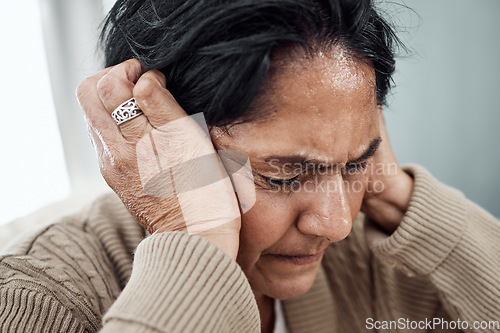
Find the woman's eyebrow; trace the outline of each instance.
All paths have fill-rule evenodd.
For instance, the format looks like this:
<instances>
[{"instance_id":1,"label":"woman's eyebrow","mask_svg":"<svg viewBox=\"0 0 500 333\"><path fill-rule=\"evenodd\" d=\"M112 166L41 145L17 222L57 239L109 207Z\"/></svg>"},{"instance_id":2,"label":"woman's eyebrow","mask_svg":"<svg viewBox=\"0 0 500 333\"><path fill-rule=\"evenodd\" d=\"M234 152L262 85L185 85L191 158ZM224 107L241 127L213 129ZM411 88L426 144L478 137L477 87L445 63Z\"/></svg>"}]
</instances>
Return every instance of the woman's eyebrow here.
<instances>
[{"instance_id":1,"label":"woman's eyebrow","mask_svg":"<svg viewBox=\"0 0 500 333\"><path fill-rule=\"evenodd\" d=\"M301 165L305 167L315 164L325 166L335 166L336 164L329 161L314 159L307 158L304 154L297 154L293 155L279 155L267 156L263 158L266 163L270 164L274 163L284 165L291 165L296 166ZM372 140L367 148L360 156L353 159L347 162L347 164L356 164L364 161L373 156L377 150L383 138L379 137Z\"/></svg>"}]
</instances>

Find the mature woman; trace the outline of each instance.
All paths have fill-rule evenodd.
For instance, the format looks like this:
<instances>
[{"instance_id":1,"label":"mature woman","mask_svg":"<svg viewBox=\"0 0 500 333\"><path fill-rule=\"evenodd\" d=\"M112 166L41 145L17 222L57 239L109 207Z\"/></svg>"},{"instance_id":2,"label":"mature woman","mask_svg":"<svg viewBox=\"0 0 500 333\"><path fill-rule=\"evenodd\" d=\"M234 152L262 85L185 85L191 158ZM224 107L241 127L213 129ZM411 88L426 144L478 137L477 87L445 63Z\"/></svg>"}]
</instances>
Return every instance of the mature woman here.
<instances>
[{"instance_id":1,"label":"mature woman","mask_svg":"<svg viewBox=\"0 0 500 333\"><path fill-rule=\"evenodd\" d=\"M215 332L330 332L398 331L495 332L499 321L500 225L492 216L464 198L462 194L436 181L420 166L398 167L390 147L381 110L394 72L394 33L368 1L288 0L205 0L159 1L119 0L108 17L102 33L108 68L83 82L77 91L99 159L101 172L116 194L103 196L87 209L28 236L0 259L0 327L5 331L78 332L82 331Z\"/></svg>"}]
</instances>

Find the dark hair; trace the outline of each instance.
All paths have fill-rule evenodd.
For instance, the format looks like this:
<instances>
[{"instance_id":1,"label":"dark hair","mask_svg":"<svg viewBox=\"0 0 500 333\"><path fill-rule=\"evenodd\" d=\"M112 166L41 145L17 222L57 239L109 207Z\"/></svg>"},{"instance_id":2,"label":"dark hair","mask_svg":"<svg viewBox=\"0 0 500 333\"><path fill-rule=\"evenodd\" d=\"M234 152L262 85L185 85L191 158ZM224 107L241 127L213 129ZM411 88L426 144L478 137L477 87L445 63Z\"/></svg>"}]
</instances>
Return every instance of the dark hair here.
<instances>
[{"instance_id":1,"label":"dark hair","mask_svg":"<svg viewBox=\"0 0 500 333\"><path fill-rule=\"evenodd\" d=\"M370 63L376 72L377 96L379 103L384 103L392 82L391 77L395 69L394 48L399 42L389 24L377 13L370 0L118 0L106 18L101 35L101 42L104 49L106 66L111 66L131 58L136 58L148 69L157 69L165 74L169 90L188 114L203 112L208 125L223 125L251 120L257 117L251 104L260 94L262 86L271 66L273 51L277 49L292 50L300 46L311 51L327 50L334 45L340 45L353 55Z\"/></svg>"}]
</instances>

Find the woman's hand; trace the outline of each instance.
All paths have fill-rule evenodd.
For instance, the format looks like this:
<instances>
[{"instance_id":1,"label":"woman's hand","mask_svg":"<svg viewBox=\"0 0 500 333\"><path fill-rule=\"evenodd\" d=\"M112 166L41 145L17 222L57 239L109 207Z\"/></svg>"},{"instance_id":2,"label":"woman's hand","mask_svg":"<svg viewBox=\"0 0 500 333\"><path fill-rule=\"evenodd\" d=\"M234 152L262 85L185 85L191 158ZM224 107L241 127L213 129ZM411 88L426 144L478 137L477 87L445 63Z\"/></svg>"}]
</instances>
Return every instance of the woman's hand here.
<instances>
[{"instance_id":1,"label":"woman's hand","mask_svg":"<svg viewBox=\"0 0 500 333\"><path fill-rule=\"evenodd\" d=\"M369 174L368 184L363 201L361 210L372 220L389 233L394 232L401 222L404 215L408 207L413 189L413 178L403 171L398 164L391 148L386 128L381 105L378 110L379 114L379 123L382 140L379 148L375 154L371 168L368 170Z\"/></svg>"},{"instance_id":2,"label":"woman's hand","mask_svg":"<svg viewBox=\"0 0 500 333\"><path fill-rule=\"evenodd\" d=\"M121 64L106 69L82 82L78 88L77 95L86 119L92 141L97 153L101 173L108 184L117 194L138 223L152 233L171 231L184 231L208 238L232 257L236 258L239 242L239 233L241 222L237 199L232 185L219 159L208 134L193 118L188 116L166 89L166 81L162 73L153 70L146 72L138 60L129 60ZM118 126L110 115L116 108L134 96L143 114Z\"/></svg>"}]
</instances>

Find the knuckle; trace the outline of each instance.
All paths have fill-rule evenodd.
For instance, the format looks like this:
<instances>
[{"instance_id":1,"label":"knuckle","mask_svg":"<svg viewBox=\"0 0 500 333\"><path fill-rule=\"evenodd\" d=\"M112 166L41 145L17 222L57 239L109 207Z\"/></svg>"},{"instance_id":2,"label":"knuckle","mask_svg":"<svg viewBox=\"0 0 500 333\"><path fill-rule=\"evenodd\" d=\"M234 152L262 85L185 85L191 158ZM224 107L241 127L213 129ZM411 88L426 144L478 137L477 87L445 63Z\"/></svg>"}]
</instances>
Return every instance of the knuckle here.
<instances>
[{"instance_id":1,"label":"knuckle","mask_svg":"<svg viewBox=\"0 0 500 333\"><path fill-rule=\"evenodd\" d=\"M153 78L149 75L144 74L135 86L133 90L133 94L136 99L140 102L142 101L143 103L149 100L153 97L155 90L157 86Z\"/></svg>"},{"instance_id":2,"label":"knuckle","mask_svg":"<svg viewBox=\"0 0 500 333\"><path fill-rule=\"evenodd\" d=\"M99 94L101 97L106 98L113 94L113 91L115 86L113 83L113 78L111 74L107 74L97 82L97 90Z\"/></svg>"},{"instance_id":3,"label":"knuckle","mask_svg":"<svg viewBox=\"0 0 500 333\"><path fill-rule=\"evenodd\" d=\"M159 83L164 87L166 84L166 78L164 74L160 71L155 69L153 70L151 70L144 74L152 78L156 81L157 85Z\"/></svg>"},{"instance_id":4,"label":"knuckle","mask_svg":"<svg viewBox=\"0 0 500 333\"><path fill-rule=\"evenodd\" d=\"M141 64L139 60L135 59L129 59L121 64L123 70L125 75L130 82L136 83L137 81L144 72L145 70L144 66Z\"/></svg>"},{"instance_id":5,"label":"knuckle","mask_svg":"<svg viewBox=\"0 0 500 333\"><path fill-rule=\"evenodd\" d=\"M99 80L97 84L97 91L102 101L113 101L117 96L128 95L133 89L133 83L124 78L118 73L114 72L110 72Z\"/></svg>"},{"instance_id":6,"label":"knuckle","mask_svg":"<svg viewBox=\"0 0 500 333\"><path fill-rule=\"evenodd\" d=\"M93 78L87 78L84 80L77 86L76 93L77 98L80 102L84 101L91 90L94 83L92 79Z\"/></svg>"},{"instance_id":7,"label":"knuckle","mask_svg":"<svg viewBox=\"0 0 500 333\"><path fill-rule=\"evenodd\" d=\"M161 72L157 70L152 70L151 73L152 76L154 76L157 83L160 87L166 89L166 85L167 81L166 80L166 76Z\"/></svg>"},{"instance_id":8,"label":"knuckle","mask_svg":"<svg viewBox=\"0 0 500 333\"><path fill-rule=\"evenodd\" d=\"M131 184L136 176L137 175L131 175L131 171L132 167L128 160L117 157L112 163L110 168L111 174L110 176L115 179L120 181L124 181L130 184Z\"/></svg>"},{"instance_id":9,"label":"knuckle","mask_svg":"<svg viewBox=\"0 0 500 333\"><path fill-rule=\"evenodd\" d=\"M123 63L126 68L126 70L139 71L143 70L143 66L139 60L135 59L130 59L128 60L127 60Z\"/></svg>"},{"instance_id":10,"label":"knuckle","mask_svg":"<svg viewBox=\"0 0 500 333\"><path fill-rule=\"evenodd\" d=\"M108 157L110 164L115 171L119 174L124 174L128 170L129 170L132 165L132 155L127 147L122 145L117 145L113 144L108 146L108 151L109 155Z\"/></svg>"}]
</instances>

